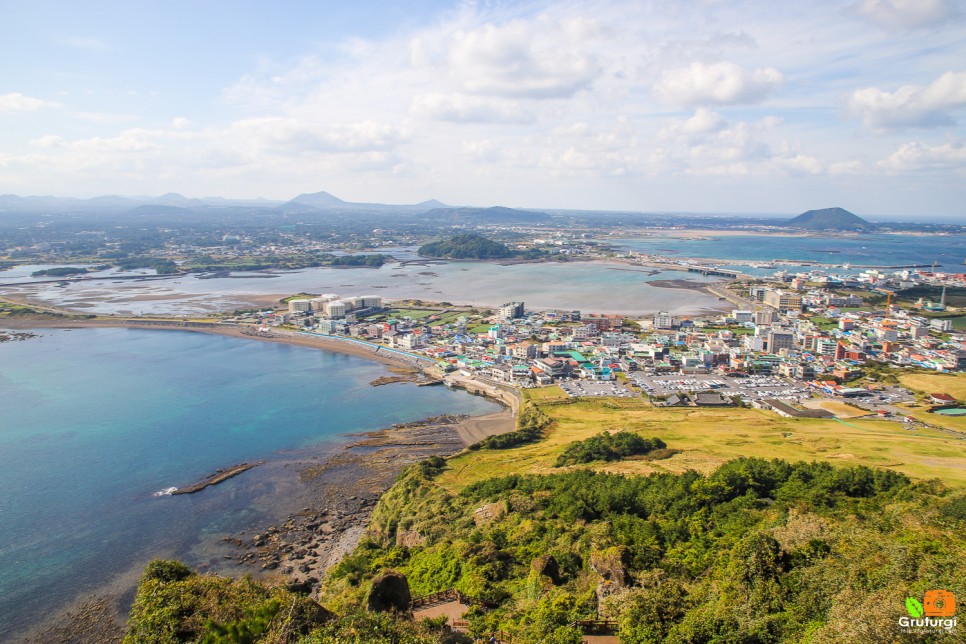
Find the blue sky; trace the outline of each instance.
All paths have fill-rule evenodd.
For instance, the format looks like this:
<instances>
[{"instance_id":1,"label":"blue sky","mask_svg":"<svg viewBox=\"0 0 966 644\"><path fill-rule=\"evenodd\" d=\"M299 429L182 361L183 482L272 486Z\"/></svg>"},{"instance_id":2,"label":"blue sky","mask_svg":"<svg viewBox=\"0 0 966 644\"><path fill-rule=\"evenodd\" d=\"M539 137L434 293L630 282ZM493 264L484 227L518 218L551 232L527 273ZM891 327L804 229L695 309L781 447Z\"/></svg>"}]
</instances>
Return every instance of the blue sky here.
<instances>
[{"instance_id":1,"label":"blue sky","mask_svg":"<svg viewBox=\"0 0 966 644\"><path fill-rule=\"evenodd\" d=\"M966 221L966 9L962 0L869 0L796 2L668 1L532 2L226 2L0 2L5 32L0 44L0 193L81 196L178 192L190 196L288 198L324 189L346 200L413 203L432 198L455 204L653 211L793 213L837 204L862 215Z\"/></svg>"}]
</instances>

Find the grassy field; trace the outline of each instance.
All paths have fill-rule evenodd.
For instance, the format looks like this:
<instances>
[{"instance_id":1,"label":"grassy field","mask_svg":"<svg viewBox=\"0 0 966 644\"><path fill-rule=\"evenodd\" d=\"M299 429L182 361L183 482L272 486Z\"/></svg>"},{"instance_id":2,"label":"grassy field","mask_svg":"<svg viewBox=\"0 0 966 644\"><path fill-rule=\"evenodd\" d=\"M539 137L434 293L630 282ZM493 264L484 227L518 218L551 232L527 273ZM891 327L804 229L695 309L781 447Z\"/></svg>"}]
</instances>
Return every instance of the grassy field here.
<instances>
[{"instance_id":1,"label":"grassy field","mask_svg":"<svg viewBox=\"0 0 966 644\"><path fill-rule=\"evenodd\" d=\"M657 408L640 399L596 399L573 402L542 402L540 407L554 421L540 442L511 449L470 452L449 460L450 467L436 481L445 488L455 491L482 479L510 473L546 473L559 470L553 467L554 460L567 444L606 430L625 429L646 437L660 437L672 449L682 450L664 461L630 460L608 464L599 463L586 466L608 471L643 474L660 471L678 473L691 469L709 473L726 461L743 456L776 457L794 461L824 460L837 464L888 467L918 479L939 478L954 488L966 486L966 443L944 432L931 429L908 430L896 421L864 419L859 420L787 419L770 412L751 409Z\"/></svg>"},{"instance_id":2,"label":"grassy field","mask_svg":"<svg viewBox=\"0 0 966 644\"><path fill-rule=\"evenodd\" d=\"M384 314L385 315L390 318L407 317L417 320L439 313L437 310L425 309L416 309L410 308L408 309L392 309Z\"/></svg>"},{"instance_id":3,"label":"grassy field","mask_svg":"<svg viewBox=\"0 0 966 644\"><path fill-rule=\"evenodd\" d=\"M902 386L921 394L940 393L947 393L960 401L966 400L966 373L948 374L933 373L929 374L917 374L901 375L899 379Z\"/></svg>"},{"instance_id":4,"label":"grassy field","mask_svg":"<svg viewBox=\"0 0 966 644\"><path fill-rule=\"evenodd\" d=\"M846 419L851 418L868 415L868 411L834 400L822 399L815 399L806 402L804 406L813 409L823 409L832 413L838 418Z\"/></svg>"},{"instance_id":5,"label":"grassy field","mask_svg":"<svg viewBox=\"0 0 966 644\"><path fill-rule=\"evenodd\" d=\"M564 392L558 385L551 385L551 386L529 389L524 391L524 397L539 403L545 402L565 400L569 399L569 395Z\"/></svg>"}]
</instances>

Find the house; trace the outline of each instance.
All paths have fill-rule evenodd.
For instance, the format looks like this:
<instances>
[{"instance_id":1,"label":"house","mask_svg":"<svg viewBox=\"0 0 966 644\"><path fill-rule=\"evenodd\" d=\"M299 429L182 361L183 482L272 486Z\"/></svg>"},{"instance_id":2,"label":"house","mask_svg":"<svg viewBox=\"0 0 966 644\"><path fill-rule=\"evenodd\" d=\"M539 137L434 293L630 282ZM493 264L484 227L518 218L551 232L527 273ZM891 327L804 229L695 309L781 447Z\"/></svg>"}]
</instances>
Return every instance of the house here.
<instances>
[{"instance_id":1,"label":"house","mask_svg":"<svg viewBox=\"0 0 966 644\"><path fill-rule=\"evenodd\" d=\"M943 393L931 393L929 397L930 402L936 405L947 405L954 404L958 401L949 394Z\"/></svg>"},{"instance_id":2,"label":"house","mask_svg":"<svg viewBox=\"0 0 966 644\"><path fill-rule=\"evenodd\" d=\"M783 402L773 399L766 399L762 401L762 405L773 410L781 416L788 418L835 418L834 414L824 409L810 409L804 410L795 408Z\"/></svg>"},{"instance_id":3,"label":"house","mask_svg":"<svg viewBox=\"0 0 966 644\"><path fill-rule=\"evenodd\" d=\"M694 394L691 398L693 403L698 406L725 406L734 405L733 401L723 397L719 392L705 392Z\"/></svg>"}]
</instances>

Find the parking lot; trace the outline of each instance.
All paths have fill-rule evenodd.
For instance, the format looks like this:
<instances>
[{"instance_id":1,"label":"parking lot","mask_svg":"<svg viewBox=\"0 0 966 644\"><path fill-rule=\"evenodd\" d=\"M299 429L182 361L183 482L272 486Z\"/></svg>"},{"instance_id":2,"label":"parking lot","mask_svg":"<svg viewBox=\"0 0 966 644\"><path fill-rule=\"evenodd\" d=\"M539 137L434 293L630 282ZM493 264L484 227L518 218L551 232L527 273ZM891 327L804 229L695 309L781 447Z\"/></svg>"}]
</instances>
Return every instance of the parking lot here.
<instances>
[{"instance_id":1,"label":"parking lot","mask_svg":"<svg viewBox=\"0 0 966 644\"><path fill-rule=\"evenodd\" d=\"M638 395L631 391L618 381L563 380L557 383L569 396L574 397L596 396L619 397L634 397Z\"/></svg>"},{"instance_id":2,"label":"parking lot","mask_svg":"<svg viewBox=\"0 0 966 644\"><path fill-rule=\"evenodd\" d=\"M714 390L726 397L739 396L745 403L766 398L788 401L800 401L810 397L811 393L804 384L771 376L751 376L744 378L734 378L722 375L684 375L680 374L658 375L629 374L628 380L639 387L645 395L655 397L665 397L675 394Z\"/></svg>"},{"instance_id":3,"label":"parking lot","mask_svg":"<svg viewBox=\"0 0 966 644\"><path fill-rule=\"evenodd\" d=\"M909 391L900 387L886 387L881 390L872 392L873 395L846 399L835 398L872 412L885 411L895 414L907 413L904 409L894 406L900 403L910 403L915 402L915 396Z\"/></svg>"}]
</instances>

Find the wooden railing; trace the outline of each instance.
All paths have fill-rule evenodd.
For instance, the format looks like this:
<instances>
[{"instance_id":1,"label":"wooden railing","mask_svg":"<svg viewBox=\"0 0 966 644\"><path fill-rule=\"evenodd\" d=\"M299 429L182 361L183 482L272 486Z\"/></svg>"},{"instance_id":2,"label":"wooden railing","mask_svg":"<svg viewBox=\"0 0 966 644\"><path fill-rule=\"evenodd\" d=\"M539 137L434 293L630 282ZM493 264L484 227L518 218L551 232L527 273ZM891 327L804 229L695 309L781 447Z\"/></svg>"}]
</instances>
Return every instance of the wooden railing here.
<instances>
[{"instance_id":1,"label":"wooden railing","mask_svg":"<svg viewBox=\"0 0 966 644\"><path fill-rule=\"evenodd\" d=\"M410 605L411 610L437 605L451 601L457 601L461 603L469 603L462 594L451 588L445 590L432 593L415 598L411 600Z\"/></svg>"}]
</instances>

